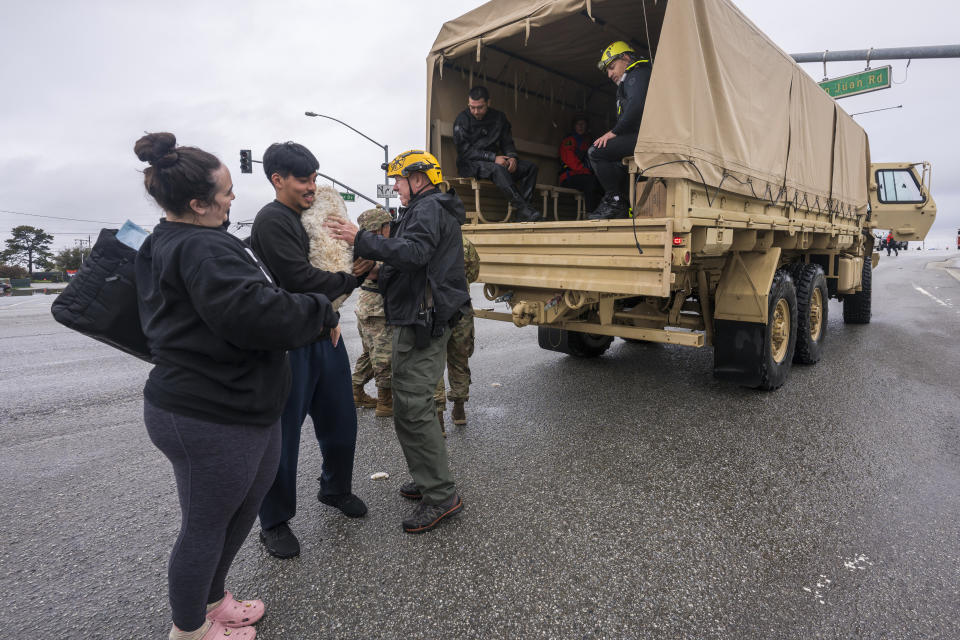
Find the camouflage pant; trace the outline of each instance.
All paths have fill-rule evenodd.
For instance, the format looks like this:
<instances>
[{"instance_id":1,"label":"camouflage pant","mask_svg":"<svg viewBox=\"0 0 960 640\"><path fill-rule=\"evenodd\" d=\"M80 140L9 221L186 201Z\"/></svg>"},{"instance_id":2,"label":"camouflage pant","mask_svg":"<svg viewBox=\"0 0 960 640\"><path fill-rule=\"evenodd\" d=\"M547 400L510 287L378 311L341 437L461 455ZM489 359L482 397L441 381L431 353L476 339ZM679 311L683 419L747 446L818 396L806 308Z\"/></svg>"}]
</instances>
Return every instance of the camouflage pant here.
<instances>
[{"instance_id":1,"label":"camouflage pant","mask_svg":"<svg viewBox=\"0 0 960 640\"><path fill-rule=\"evenodd\" d=\"M352 380L354 385L362 386L375 377L377 388L391 388L391 360L393 328L386 325L384 316L369 316L364 318L358 317L357 324L363 346L363 352L356 362Z\"/></svg>"},{"instance_id":2,"label":"camouflage pant","mask_svg":"<svg viewBox=\"0 0 960 640\"><path fill-rule=\"evenodd\" d=\"M450 339L447 345L446 358L447 375L450 387L449 392L449 398L453 401L467 401L469 397L469 388L471 381L471 373L468 361L474 352L474 318L472 310L461 318L459 322L453 327ZM443 377L441 377L434 395L435 402L439 405L446 403L446 397Z\"/></svg>"}]
</instances>

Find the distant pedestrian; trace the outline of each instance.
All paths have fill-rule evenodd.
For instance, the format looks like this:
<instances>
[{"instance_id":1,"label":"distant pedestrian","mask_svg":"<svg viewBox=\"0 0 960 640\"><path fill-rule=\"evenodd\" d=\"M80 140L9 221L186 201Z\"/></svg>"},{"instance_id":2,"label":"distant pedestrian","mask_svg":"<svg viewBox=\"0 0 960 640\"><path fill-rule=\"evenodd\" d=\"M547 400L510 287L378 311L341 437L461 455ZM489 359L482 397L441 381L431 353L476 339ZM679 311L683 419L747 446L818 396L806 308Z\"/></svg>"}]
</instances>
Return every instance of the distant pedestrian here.
<instances>
[{"instance_id":1,"label":"distant pedestrian","mask_svg":"<svg viewBox=\"0 0 960 640\"><path fill-rule=\"evenodd\" d=\"M898 252L897 241L895 240L891 230L888 234L885 240L886 248L887 250L887 254L889 257L891 249L894 251L894 255L898 257Z\"/></svg>"},{"instance_id":2,"label":"distant pedestrian","mask_svg":"<svg viewBox=\"0 0 960 640\"><path fill-rule=\"evenodd\" d=\"M134 153L151 166L144 171L145 188L166 214L143 244L136 258L136 281L141 322L154 364L144 388L144 419L150 439L172 463L181 509L180 531L169 560L168 577L173 623L170 640L252 639L256 632L251 626L265 614L260 600L237 601L224 585L229 568L251 529L261 502L276 475L281 436L279 419L291 381L284 351L312 343L324 331L339 335L338 319L327 297L316 294L291 294L277 288L255 255L224 228L234 195L230 173L215 156L194 147L178 147L171 133L151 133L137 140Z\"/></svg>"},{"instance_id":3,"label":"distant pedestrian","mask_svg":"<svg viewBox=\"0 0 960 640\"><path fill-rule=\"evenodd\" d=\"M389 417L393 415L391 372L391 358L393 327L386 324L383 297L377 285L381 263L377 263L362 286L356 306L357 324L363 347L363 352L356 362L353 377L354 404L358 407L373 407L377 417ZM362 213L358 218L359 228L389 238L391 215L383 209L372 209ZM376 400L366 395L364 387L371 379L375 380L378 393Z\"/></svg>"},{"instance_id":4,"label":"distant pedestrian","mask_svg":"<svg viewBox=\"0 0 960 640\"><path fill-rule=\"evenodd\" d=\"M468 360L474 353L475 332L473 310L471 306L464 310L459 320L452 329L446 352L446 367L450 388L449 394L445 393L443 376L439 382L434 397L437 405L439 422L444 429L443 413L446 407L447 396L453 403L451 417L454 425L463 425L467 423L464 404L469 400L469 389L471 381L471 373ZM463 249L465 273L468 285L477 281L479 274L479 256L474 245L467 239L463 237Z\"/></svg>"}]
</instances>

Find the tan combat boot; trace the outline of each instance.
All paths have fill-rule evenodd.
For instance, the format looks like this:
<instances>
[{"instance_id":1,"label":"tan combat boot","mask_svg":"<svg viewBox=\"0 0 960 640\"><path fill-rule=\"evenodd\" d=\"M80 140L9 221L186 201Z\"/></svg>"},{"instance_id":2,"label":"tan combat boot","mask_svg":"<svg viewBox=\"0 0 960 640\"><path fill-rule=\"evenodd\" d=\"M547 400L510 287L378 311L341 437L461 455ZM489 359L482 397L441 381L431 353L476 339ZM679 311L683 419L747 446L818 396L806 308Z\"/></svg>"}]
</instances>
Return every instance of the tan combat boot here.
<instances>
[{"instance_id":1,"label":"tan combat boot","mask_svg":"<svg viewBox=\"0 0 960 640\"><path fill-rule=\"evenodd\" d=\"M377 406L377 400L366 393L362 385L353 385L353 394L355 406L359 408L363 407L370 408Z\"/></svg>"},{"instance_id":2,"label":"tan combat boot","mask_svg":"<svg viewBox=\"0 0 960 640\"><path fill-rule=\"evenodd\" d=\"M392 388L378 388L378 397L375 403L376 405L376 409L375 413L376 417L393 417Z\"/></svg>"},{"instance_id":3,"label":"tan combat boot","mask_svg":"<svg viewBox=\"0 0 960 640\"><path fill-rule=\"evenodd\" d=\"M467 422L464 406L464 401L455 399L452 410L452 420L455 425L465 425Z\"/></svg>"}]
</instances>

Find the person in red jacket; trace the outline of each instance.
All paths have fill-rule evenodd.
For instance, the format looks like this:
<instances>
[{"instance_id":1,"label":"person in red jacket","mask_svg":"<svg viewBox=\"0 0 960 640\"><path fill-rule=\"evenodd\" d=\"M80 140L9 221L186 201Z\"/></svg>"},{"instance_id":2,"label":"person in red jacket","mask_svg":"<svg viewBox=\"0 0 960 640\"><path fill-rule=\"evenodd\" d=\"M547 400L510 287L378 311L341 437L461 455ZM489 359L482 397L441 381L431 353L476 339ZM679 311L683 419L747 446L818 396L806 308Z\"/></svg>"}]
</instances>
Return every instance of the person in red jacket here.
<instances>
[{"instance_id":1,"label":"person in red jacket","mask_svg":"<svg viewBox=\"0 0 960 640\"><path fill-rule=\"evenodd\" d=\"M584 194L586 202L586 209L589 213L595 210L602 195L600 184L590 168L587 153L592 143L591 137L588 133L588 121L586 115L579 114L574 117L572 124L573 132L562 140L560 146L560 156L561 166L558 183L562 187L577 189Z\"/></svg>"},{"instance_id":2,"label":"person in red jacket","mask_svg":"<svg viewBox=\"0 0 960 640\"><path fill-rule=\"evenodd\" d=\"M891 230L888 234L885 240L885 245L887 250L887 254L889 257L891 249L895 252L893 253L898 256L898 244L895 240L893 236Z\"/></svg>"}]
</instances>

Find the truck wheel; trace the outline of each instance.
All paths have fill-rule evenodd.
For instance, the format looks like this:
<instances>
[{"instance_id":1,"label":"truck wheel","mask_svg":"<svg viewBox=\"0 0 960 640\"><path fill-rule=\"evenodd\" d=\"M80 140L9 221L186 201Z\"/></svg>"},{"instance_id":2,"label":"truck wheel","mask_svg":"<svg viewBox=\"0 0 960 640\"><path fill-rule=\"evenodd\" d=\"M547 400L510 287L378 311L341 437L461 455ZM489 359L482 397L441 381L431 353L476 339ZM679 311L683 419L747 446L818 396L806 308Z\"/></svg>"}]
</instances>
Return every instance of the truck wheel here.
<instances>
[{"instance_id":1,"label":"truck wheel","mask_svg":"<svg viewBox=\"0 0 960 640\"><path fill-rule=\"evenodd\" d=\"M864 259L862 274L862 291L851 295L843 295L843 316L845 324L868 324L871 320L872 274L872 265L869 254Z\"/></svg>"},{"instance_id":2,"label":"truck wheel","mask_svg":"<svg viewBox=\"0 0 960 640\"><path fill-rule=\"evenodd\" d=\"M774 275L768 296L768 319L767 324L726 320L715 320L714 351L714 376L745 386L767 390L776 389L783 385L789 373L795 350L797 335L797 296L792 278L786 270L780 268Z\"/></svg>"},{"instance_id":3,"label":"truck wheel","mask_svg":"<svg viewBox=\"0 0 960 640\"><path fill-rule=\"evenodd\" d=\"M760 381L756 388L773 391L783 385L789 373L796 344L797 326L797 304L796 291L792 280L788 273L781 269L775 274L768 297L768 322L764 329L764 339L759 371Z\"/></svg>"},{"instance_id":4,"label":"truck wheel","mask_svg":"<svg viewBox=\"0 0 960 640\"><path fill-rule=\"evenodd\" d=\"M597 357L603 354L610 346L613 341L613 337L579 332L568 331L567 344L568 342L568 353L577 357L588 358Z\"/></svg>"},{"instance_id":5,"label":"truck wheel","mask_svg":"<svg viewBox=\"0 0 960 640\"><path fill-rule=\"evenodd\" d=\"M816 264L796 264L791 270L796 290L797 302L797 336L793 362L801 364L814 364L820 360L828 323L828 303L829 297L826 280L822 267Z\"/></svg>"},{"instance_id":6,"label":"truck wheel","mask_svg":"<svg viewBox=\"0 0 960 640\"><path fill-rule=\"evenodd\" d=\"M549 327L538 327L538 338L539 346L544 349L566 353L577 357L590 358L599 356L607 350L613 341L613 337L565 330Z\"/></svg>"}]
</instances>

